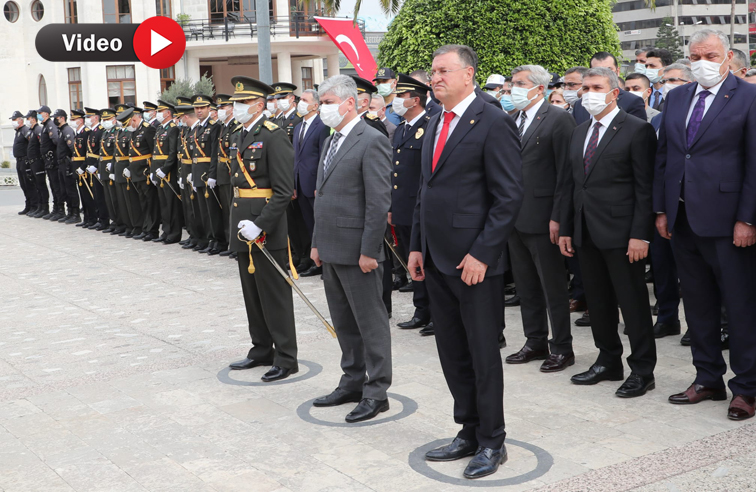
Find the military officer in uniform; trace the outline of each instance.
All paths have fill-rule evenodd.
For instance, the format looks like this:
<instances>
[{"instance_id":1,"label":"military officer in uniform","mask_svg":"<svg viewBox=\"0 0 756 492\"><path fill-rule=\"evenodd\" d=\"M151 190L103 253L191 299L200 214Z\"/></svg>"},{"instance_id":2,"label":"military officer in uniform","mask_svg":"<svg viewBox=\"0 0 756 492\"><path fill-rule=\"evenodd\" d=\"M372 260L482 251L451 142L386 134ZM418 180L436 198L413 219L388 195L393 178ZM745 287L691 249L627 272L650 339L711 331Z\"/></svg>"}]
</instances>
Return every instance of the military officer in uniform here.
<instances>
[{"instance_id":1,"label":"military officer in uniform","mask_svg":"<svg viewBox=\"0 0 756 492\"><path fill-rule=\"evenodd\" d=\"M45 162L41 153L41 134L43 130L42 125L38 123L37 112L31 109L25 116L30 130L27 151L27 158L34 176L35 186L39 200L39 206L37 211L30 216L34 218L41 218L49 214L49 200L50 196L45 177Z\"/></svg>"},{"instance_id":2,"label":"military officer in uniform","mask_svg":"<svg viewBox=\"0 0 756 492\"><path fill-rule=\"evenodd\" d=\"M302 118L297 112L294 91L298 88L294 84L282 82L273 84L274 91L273 95L276 103L276 107L279 112L273 122L277 125L285 130L290 142L293 142L293 136L294 128L301 122Z\"/></svg>"},{"instance_id":3,"label":"military officer in uniform","mask_svg":"<svg viewBox=\"0 0 756 492\"><path fill-rule=\"evenodd\" d=\"M157 191L150 178L150 164L154 147L155 127L144 121L142 108L132 108L131 118L123 122L125 132L131 133L131 140L129 146L129 169L131 181L136 193L131 195L132 210L136 211L135 227L141 227L141 233L134 235L133 239L137 240L150 241L158 237L159 233L160 218ZM134 210L138 205L138 211Z\"/></svg>"},{"instance_id":4,"label":"military officer in uniform","mask_svg":"<svg viewBox=\"0 0 756 492\"><path fill-rule=\"evenodd\" d=\"M193 134L197 120L191 98L178 97L175 109L180 123L180 130L178 145L178 152L180 167L179 185L182 197L182 206L184 214L184 221L190 237L180 243L183 249L201 250L208 246L198 209L198 202L194 188L190 181L193 169L192 156L192 149L194 145Z\"/></svg>"},{"instance_id":5,"label":"military officer in uniform","mask_svg":"<svg viewBox=\"0 0 756 492\"><path fill-rule=\"evenodd\" d=\"M296 335L291 288L252 241L264 239L266 247L284 271L291 266L292 272L297 275L287 259L288 250L286 208L292 199L294 150L284 131L263 115L267 97L273 90L269 85L248 77L237 76L232 79L235 90L231 100L235 101L234 116L244 127L233 133L230 157L232 168L231 182L234 187L233 205L231 211L231 249L238 253L238 262L250 333L253 345L245 359L231 364L231 369L245 369L268 365L274 366L261 378L267 382L282 379L298 371Z\"/></svg>"},{"instance_id":6,"label":"military officer in uniform","mask_svg":"<svg viewBox=\"0 0 756 492\"><path fill-rule=\"evenodd\" d=\"M179 128L173 121L174 107L164 101L158 99L156 119L159 125L156 130L152 162L152 168L158 187L163 234L158 238L153 239L153 242L162 242L166 244L172 244L177 243L181 240L183 224L183 214L178 183L179 166L178 159L178 145L180 132Z\"/></svg>"},{"instance_id":7,"label":"military officer in uniform","mask_svg":"<svg viewBox=\"0 0 756 492\"><path fill-rule=\"evenodd\" d=\"M96 109L84 107L85 124L90 130L87 137L86 146L86 169L88 178L94 195L94 211L95 209L94 222L88 228L100 231L109 228L109 208L106 202L107 198L103 187L103 183L109 183L108 177L98 171L101 141L104 130L100 122L100 111Z\"/></svg>"},{"instance_id":8,"label":"military officer in uniform","mask_svg":"<svg viewBox=\"0 0 756 492\"><path fill-rule=\"evenodd\" d=\"M121 209L119 203L121 203L119 185L116 177L117 157L117 144L118 130L115 109L108 108L100 110L101 125L104 129L100 140L98 172L103 185L103 189L109 220L108 226L102 230L103 233L120 234L126 230L127 226L122 217L126 210Z\"/></svg>"},{"instance_id":9,"label":"military officer in uniform","mask_svg":"<svg viewBox=\"0 0 756 492\"><path fill-rule=\"evenodd\" d=\"M93 187L95 185L89 181L93 181L86 170L87 150L87 143L89 134L91 130L85 125L84 120L85 111L72 108L71 113L70 122L74 129L73 154L71 158L74 175L75 188L78 189L79 196L80 210L83 214L83 219L75 224L78 227L88 227L96 223L96 213Z\"/></svg>"},{"instance_id":10,"label":"military officer in uniform","mask_svg":"<svg viewBox=\"0 0 756 492\"><path fill-rule=\"evenodd\" d=\"M75 135L75 131L67 122L67 113L61 109L57 109L52 116L54 122L58 128L58 137L56 153L58 161L58 173L59 181L63 187L63 193L64 201L67 205L68 213L58 218L57 221L62 223L73 224L80 222L79 201L77 189L77 179L74 172L72 160Z\"/></svg>"},{"instance_id":11,"label":"military officer in uniform","mask_svg":"<svg viewBox=\"0 0 756 492\"><path fill-rule=\"evenodd\" d=\"M38 210L39 206L39 200L34 180L34 176L27 158L29 142L31 131L24 123L24 117L22 113L15 110L11 117L12 123L15 133L13 148L13 155L16 160L17 172L19 182L25 197L25 208L17 214L20 215L30 215Z\"/></svg>"},{"instance_id":12,"label":"military officer in uniform","mask_svg":"<svg viewBox=\"0 0 756 492\"><path fill-rule=\"evenodd\" d=\"M142 233L142 219L138 193L131 180L131 173L129 167L129 156L132 133L126 129L133 113L133 109L124 105L117 105L116 110L116 118L121 128L116 132L115 147L116 152L115 156L114 177L116 187L118 208L121 220L125 225L125 229L117 235L129 238Z\"/></svg>"},{"instance_id":13,"label":"military officer in uniform","mask_svg":"<svg viewBox=\"0 0 756 492\"><path fill-rule=\"evenodd\" d=\"M372 94L377 92L376 87L369 81L354 75L351 76L357 85L358 95L357 107L358 117L364 119L368 125L378 130L388 138L388 131L384 123L376 116L369 114L369 107L372 95Z\"/></svg>"},{"instance_id":14,"label":"military officer in uniform","mask_svg":"<svg viewBox=\"0 0 756 492\"><path fill-rule=\"evenodd\" d=\"M59 130L50 117L51 111L48 106L41 106L37 112L37 116L42 127L39 135L40 147L40 151L45 163L45 170L50 184L50 188L53 198L53 208L52 212L42 217L44 220L57 220L66 215L65 212L65 196L58 172L57 149Z\"/></svg>"},{"instance_id":15,"label":"military officer in uniform","mask_svg":"<svg viewBox=\"0 0 756 492\"><path fill-rule=\"evenodd\" d=\"M233 190L231 184L231 167L229 155L231 143L231 136L233 132L241 129L240 123L235 120L233 113L233 102L228 94L216 94L215 102L218 108L218 116L221 129L219 136L217 173L216 174L218 195L222 205L222 224L227 245L230 240L230 211L233 199ZM236 257L236 254L228 248L219 255Z\"/></svg>"},{"instance_id":16,"label":"military officer in uniform","mask_svg":"<svg viewBox=\"0 0 756 492\"><path fill-rule=\"evenodd\" d=\"M160 126L160 124L157 119L158 106L154 103L147 101L143 101L142 105L144 110L143 117L144 121L148 123L156 129Z\"/></svg>"}]
</instances>

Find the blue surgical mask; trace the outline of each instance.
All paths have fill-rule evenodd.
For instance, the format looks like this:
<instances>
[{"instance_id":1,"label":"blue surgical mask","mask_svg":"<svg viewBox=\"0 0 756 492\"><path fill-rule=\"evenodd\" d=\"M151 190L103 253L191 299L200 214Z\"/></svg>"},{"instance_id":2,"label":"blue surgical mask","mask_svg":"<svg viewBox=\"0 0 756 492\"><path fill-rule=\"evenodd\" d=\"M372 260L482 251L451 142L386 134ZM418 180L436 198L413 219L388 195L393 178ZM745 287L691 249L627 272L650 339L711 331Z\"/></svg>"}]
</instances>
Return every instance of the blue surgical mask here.
<instances>
[{"instance_id":1,"label":"blue surgical mask","mask_svg":"<svg viewBox=\"0 0 756 492\"><path fill-rule=\"evenodd\" d=\"M37 115L37 119L40 123L43 122L43 116L39 114Z\"/></svg>"},{"instance_id":2,"label":"blue surgical mask","mask_svg":"<svg viewBox=\"0 0 756 492\"><path fill-rule=\"evenodd\" d=\"M502 95L500 102L503 109L508 112L515 110L515 107L512 101L512 96L510 95Z\"/></svg>"},{"instance_id":3,"label":"blue surgical mask","mask_svg":"<svg viewBox=\"0 0 756 492\"><path fill-rule=\"evenodd\" d=\"M553 91L553 89L547 89L545 95L545 99L549 100L548 99L548 98Z\"/></svg>"}]
</instances>

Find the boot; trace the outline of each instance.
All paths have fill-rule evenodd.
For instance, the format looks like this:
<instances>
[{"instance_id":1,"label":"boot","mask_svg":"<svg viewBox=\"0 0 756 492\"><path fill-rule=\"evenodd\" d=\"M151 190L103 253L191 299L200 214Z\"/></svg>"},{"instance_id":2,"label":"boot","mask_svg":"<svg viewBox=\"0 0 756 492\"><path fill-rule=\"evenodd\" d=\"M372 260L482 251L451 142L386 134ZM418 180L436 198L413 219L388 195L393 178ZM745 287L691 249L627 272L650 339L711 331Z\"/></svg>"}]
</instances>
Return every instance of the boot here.
<instances>
[{"instance_id":1,"label":"boot","mask_svg":"<svg viewBox=\"0 0 756 492\"><path fill-rule=\"evenodd\" d=\"M69 217L68 218L64 223L69 225L72 224L76 224L80 222L82 222L79 210L73 210Z\"/></svg>"},{"instance_id":2,"label":"boot","mask_svg":"<svg viewBox=\"0 0 756 492\"><path fill-rule=\"evenodd\" d=\"M39 205L38 205L31 208L30 209L27 213L26 215L29 217L33 217L41 210L41 206Z\"/></svg>"},{"instance_id":3,"label":"boot","mask_svg":"<svg viewBox=\"0 0 756 492\"><path fill-rule=\"evenodd\" d=\"M62 208L61 206L60 216L57 220L57 222L61 223L65 223L70 217L72 212L71 207L68 207L68 212L66 212L66 208L64 205Z\"/></svg>"},{"instance_id":4,"label":"boot","mask_svg":"<svg viewBox=\"0 0 756 492\"><path fill-rule=\"evenodd\" d=\"M36 218L41 218L46 215L49 214L49 206L50 205L46 204L45 205L41 205L38 209L38 211L31 217Z\"/></svg>"},{"instance_id":5,"label":"boot","mask_svg":"<svg viewBox=\"0 0 756 492\"><path fill-rule=\"evenodd\" d=\"M48 213L41 217L45 220L50 220L54 216L58 216L59 210L57 206L53 205L52 211Z\"/></svg>"},{"instance_id":6,"label":"boot","mask_svg":"<svg viewBox=\"0 0 756 492\"><path fill-rule=\"evenodd\" d=\"M28 204L26 204L24 209L23 210L18 212L18 215L27 215L30 210L30 208Z\"/></svg>"}]
</instances>

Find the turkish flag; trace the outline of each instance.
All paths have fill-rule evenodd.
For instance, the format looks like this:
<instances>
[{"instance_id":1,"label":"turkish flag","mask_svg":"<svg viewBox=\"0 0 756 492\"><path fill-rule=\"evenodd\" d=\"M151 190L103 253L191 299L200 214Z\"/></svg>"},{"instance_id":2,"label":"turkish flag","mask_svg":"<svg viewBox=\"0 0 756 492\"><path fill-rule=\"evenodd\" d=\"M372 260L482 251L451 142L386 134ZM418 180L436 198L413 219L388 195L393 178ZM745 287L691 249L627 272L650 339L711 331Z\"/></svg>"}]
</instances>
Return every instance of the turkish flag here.
<instances>
[{"instance_id":1,"label":"turkish flag","mask_svg":"<svg viewBox=\"0 0 756 492\"><path fill-rule=\"evenodd\" d=\"M333 42L337 45L342 52L355 68L359 76L368 80L372 80L376 73L377 65L371 53L366 44L361 32L353 21L348 19L339 19L319 17L314 17L317 21L324 29ZM328 74L332 76L336 74Z\"/></svg>"}]
</instances>

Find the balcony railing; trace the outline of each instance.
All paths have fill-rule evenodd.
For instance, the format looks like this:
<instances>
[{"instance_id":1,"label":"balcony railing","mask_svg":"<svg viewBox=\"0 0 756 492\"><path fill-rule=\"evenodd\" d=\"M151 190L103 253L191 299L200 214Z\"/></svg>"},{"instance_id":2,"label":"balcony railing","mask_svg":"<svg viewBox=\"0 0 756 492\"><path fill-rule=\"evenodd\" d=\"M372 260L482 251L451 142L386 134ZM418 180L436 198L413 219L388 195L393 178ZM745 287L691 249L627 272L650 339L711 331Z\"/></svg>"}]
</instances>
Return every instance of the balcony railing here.
<instances>
[{"instance_id":1,"label":"balcony railing","mask_svg":"<svg viewBox=\"0 0 756 492\"><path fill-rule=\"evenodd\" d=\"M247 37L253 39L257 37L257 25L255 16L240 16L236 14L230 14L220 19L195 19L179 22L182 26L188 41L199 41L214 40L229 41ZM270 37L290 36L295 38L327 35L313 15L307 15L303 12L292 12L290 17L270 17ZM358 19L357 24L364 37L365 29L364 21Z\"/></svg>"}]
</instances>

